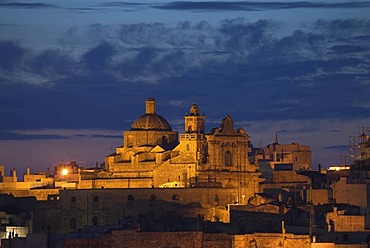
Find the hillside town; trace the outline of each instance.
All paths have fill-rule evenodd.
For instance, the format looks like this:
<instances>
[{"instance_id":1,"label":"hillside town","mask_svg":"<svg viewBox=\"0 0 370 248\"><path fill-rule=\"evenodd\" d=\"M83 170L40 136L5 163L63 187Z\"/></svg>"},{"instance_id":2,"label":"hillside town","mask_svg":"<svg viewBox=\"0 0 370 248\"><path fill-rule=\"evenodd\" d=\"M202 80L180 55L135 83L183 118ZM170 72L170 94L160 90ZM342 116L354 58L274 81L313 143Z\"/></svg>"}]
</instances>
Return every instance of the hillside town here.
<instances>
[{"instance_id":1,"label":"hillside town","mask_svg":"<svg viewBox=\"0 0 370 248\"><path fill-rule=\"evenodd\" d=\"M274 248L279 247L324 248L370 248L370 127L360 127L356 136L350 137L349 153L342 164L324 168L320 165L312 165L311 148L296 141L286 144L280 143L276 134L274 142L264 147L255 147L252 143L248 131L234 125L233 117L226 115L218 126L206 131L206 117L196 103L192 104L184 117L184 129L179 132L173 130L168 121L157 113L156 100L149 98L145 101L145 112L132 123L130 130L124 130L122 145L106 156L104 163L91 168L80 165L78 161L70 161L41 172L34 172L28 167L22 181L14 168L9 176L5 176L6 165L0 165L0 247L87 247L171 247L222 248L257 247Z\"/></svg>"}]
</instances>

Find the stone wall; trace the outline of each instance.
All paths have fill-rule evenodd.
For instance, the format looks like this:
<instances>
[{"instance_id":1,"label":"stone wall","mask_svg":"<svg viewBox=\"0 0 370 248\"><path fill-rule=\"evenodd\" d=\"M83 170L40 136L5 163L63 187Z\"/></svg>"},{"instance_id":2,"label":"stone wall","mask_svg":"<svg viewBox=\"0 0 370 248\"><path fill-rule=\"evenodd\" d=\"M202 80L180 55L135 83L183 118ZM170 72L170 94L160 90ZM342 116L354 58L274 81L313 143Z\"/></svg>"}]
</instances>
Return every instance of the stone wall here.
<instances>
[{"instance_id":1,"label":"stone wall","mask_svg":"<svg viewBox=\"0 0 370 248\"><path fill-rule=\"evenodd\" d=\"M13 190L0 190L0 194L11 194L16 197L27 197L34 196L39 201L46 201L50 195L55 195L59 194L59 190L61 189L39 189L23 190L19 190L15 189Z\"/></svg>"},{"instance_id":2,"label":"stone wall","mask_svg":"<svg viewBox=\"0 0 370 248\"><path fill-rule=\"evenodd\" d=\"M58 208L60 212L59 232L68 232L76 228L82 228L87 225L93 225L95 220L97 225L117 225L125 223L135 227L143 217L150 218L150 222L152 226L161 225L167 221L171 214L188 218L195 218L199 215L203 216L205 220L229 222L229 216L227 210L227 205L233 202L237 192L233 189L213 188L152 188L142 189L101 189L79 190L64 190L60 192L60 199L58 203ZM49 222L54 222L55 217L50 219Z\"/></svg>"},{"instance_id":3,"label":"stone wall","mask_svg":"<svg viewBox=\"0 0 370 248\"><path fill-rule=\"evenodd\" d=\"M333 196L335 199L337 204L338 203L345 203L358 206L364 208L369 208L368 204L368 200L370 200L368 190L369 189L368 184L364 183L358 183L350 182L352 183L347 182L347 178L342 177L339 181L332 186L333 192Z\"/></svg>"},{"instance_id":4,"label":"stone wall","mask_svg":"<svg viewBox=\"0 0 370 248\"><path fill-rule=\"evenodd\" d=\"M334 211L326 214L326 219L329 227L330 223L333 223L334 231L337 232L358 232L365 231L365 216L361 215L350 215L338 214L338 211L334 207Z\"/></svg>"},{"instance_id":5,"label":"stone wall","mask_svg":"<svg viewBox=\"0 0 370 248\"><path fill-rule=\"evenodd\" d=\"M311 248L308 235L277 234L273 233L261 233L242 235L230 235L219 233L187 232L141 232L126 230L116 230L109 234L103 234L89 243L94 247L97 239L100 248L113 248L117 247L124 248L140 248L144 247L159 248L167 247L186 248L190 247L195 248L250 248L261 247L266 248L289 247ZM75 248L77 244L81 247L88 247L86 239L77 240L71 239L65 241L65 248Z\"/></svg>"},{"instance_id":6,"label":"stone wall","mask_svg":"<svg viewBox=\"0 0 370 248\"><path fill-rule=\"evenodd\" d=\"M255 234L235 235L235 248L258 248L262 247L265 248L269 248L288 247L311 248L309 235L296 235L285 233L287 234L275 233L253 233Z\"/></svg>"}]
</instances>

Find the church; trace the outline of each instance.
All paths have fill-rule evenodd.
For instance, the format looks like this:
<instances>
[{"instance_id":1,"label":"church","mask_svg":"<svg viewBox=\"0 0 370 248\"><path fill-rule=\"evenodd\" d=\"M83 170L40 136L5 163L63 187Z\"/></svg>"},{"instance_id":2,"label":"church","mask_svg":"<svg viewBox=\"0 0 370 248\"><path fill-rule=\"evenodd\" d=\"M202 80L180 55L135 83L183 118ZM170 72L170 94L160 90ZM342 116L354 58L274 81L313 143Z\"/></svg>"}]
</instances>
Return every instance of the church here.
<instances>
[{"instance_id":1,"label":"church","mask_svg":"<svg viewBox=\"0 0 370 248\"><path fill-rule=\"evenodd\" d=\"M257 192L260 179L257 165L250 163L248 158L249 144L249 136L243 128L235 128L231 117L227 116L222 120L219 127L213 128L207 133L205 129L206 116L200 114L200 109L196 104L192 104L189 113L184 115L184 129L182 133L174 131L166 119L157 113L156 102L153 98L148 98L145 102L145 113L135 120L132 124L130 130L123 132L123 146L117 147L114 153L109 155L105 159L104 170L91 172L87 171L81 171L81 180L78 188L216 188L233 189L235 202L243 203Z\"/></svg>"}]
</instances>

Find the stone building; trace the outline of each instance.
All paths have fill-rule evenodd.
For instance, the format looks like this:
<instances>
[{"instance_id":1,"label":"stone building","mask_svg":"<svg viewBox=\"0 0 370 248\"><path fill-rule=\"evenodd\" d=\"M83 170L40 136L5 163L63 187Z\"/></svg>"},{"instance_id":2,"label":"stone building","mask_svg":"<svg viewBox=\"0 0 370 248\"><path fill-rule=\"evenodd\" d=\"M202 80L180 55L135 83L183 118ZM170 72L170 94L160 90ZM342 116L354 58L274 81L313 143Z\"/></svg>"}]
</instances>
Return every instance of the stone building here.
<instances>
[{"instance_id":1,"label":"stone building","mask_svg":"<svg viewBox=\"0 0 370 248\"><path fill-rule=\"evenodd\" d=\"M279 168L284 168L296 171L303 170L310 170L312 167L311 155L311 151L310 146L304 145L299 144L299 142L293 142L290 144L280 144L276 134L275 142L268 145L264 148L255 148L254 153L255 159L261 162L269 163L269 164L272 169Z\"/></svg>"},{"instance_id":2,"label":"stone building","mask_svg":"<svg viewBox=\"0 0 370 248\"><path fill-rule=\"evenodd\" d=\"M147 98L145 115L140 116L131 126L131 130L123 132L123 147L117 147L115 152L105 158L105 169L98 172L81 171L81 179L78 188L143 188L166 187L217 187L235 189L236 202L243 203L257 192L260 174L254 164L250 164L248 158L248 142L250 138L243 128L234 129L233 119L229 116L225 117L218 128L214 128L207 134L205 130L206 117L200 114L200 108L195 104L191 105L189 113L184 116L184 130L180 135L172 129L166 119L156 113L156 101L152 98Z\"/></svg>"},{"instance_id":3,"label":"stone building","mask_svg":"<svg viewBox=\"0 0 370 248\"><path fill-rule=\"evenodd\" d=\"M370 196L370 186L369 179L365 178L357 178L341 177L340 180L332 184L331 186L333 193L333 197L337 204L338 203L350 204L361 207L366 213L370 212L369 206Z\"/></svg>"}]
</instances>

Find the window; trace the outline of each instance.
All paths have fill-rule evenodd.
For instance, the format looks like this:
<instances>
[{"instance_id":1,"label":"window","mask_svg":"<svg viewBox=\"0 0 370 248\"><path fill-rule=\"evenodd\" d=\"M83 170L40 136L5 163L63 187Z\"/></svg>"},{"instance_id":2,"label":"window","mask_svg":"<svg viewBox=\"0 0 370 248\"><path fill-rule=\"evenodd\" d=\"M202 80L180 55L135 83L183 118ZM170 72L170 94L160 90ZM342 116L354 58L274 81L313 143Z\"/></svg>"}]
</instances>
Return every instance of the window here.
<instances>
[{"instance_id":1,"label":"window","mask_svg":"<svg viewBox=\"0 0 370 248\"><path fill-rule=\"evenodd\" d=\"M231 153L230 151L226 151L225 156L225 166L231 166L232 164L232 158Z\"/></svg>"},{"instance_id":2,"label":"window","mask_svg":"<svg viewBox=\"0 0 370 248\"><path fill-rule=\"evenodd\" d=\"M93 202L99 202L98 196L95 195L93 199Z\"/></svg>"},{"instance_id":3,"label":"window","mask_svg":"<svg viewBox=\"0 0 370 248\"><path fill-rule=\"evenodd\" d=\"M192 127L193 126L189 125L187 130L190 134L192 130Z\"/></svg>"}]
</instances>

